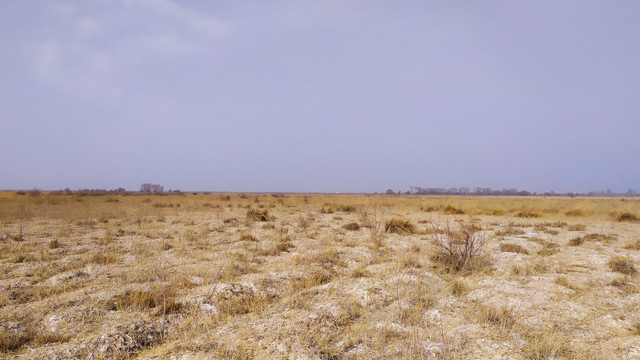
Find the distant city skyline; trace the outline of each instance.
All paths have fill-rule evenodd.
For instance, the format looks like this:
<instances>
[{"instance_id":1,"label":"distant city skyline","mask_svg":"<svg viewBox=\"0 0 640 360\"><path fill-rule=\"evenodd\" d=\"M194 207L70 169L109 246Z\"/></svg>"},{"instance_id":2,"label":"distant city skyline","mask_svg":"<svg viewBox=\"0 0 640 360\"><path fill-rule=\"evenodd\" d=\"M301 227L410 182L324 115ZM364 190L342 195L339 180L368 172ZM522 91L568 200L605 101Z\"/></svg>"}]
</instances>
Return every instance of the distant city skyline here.
<instances>
[{"instance_id":1,"label":"distant city skyline","mask_svg":"<svg viewBox=\"0 0 640 360\"><path fill-rule=\"evenodd\" d=\"M409 190L411 186L515 188L539 193L640 190L640 66L640 22L640 2L521 1L443 2L322 1L227 2L158 0L70 1L38 0L0 2L0 189L139 189L142 183L162 184L166 190L254 192L376 192Z\"/></svg>"}]
</instances>

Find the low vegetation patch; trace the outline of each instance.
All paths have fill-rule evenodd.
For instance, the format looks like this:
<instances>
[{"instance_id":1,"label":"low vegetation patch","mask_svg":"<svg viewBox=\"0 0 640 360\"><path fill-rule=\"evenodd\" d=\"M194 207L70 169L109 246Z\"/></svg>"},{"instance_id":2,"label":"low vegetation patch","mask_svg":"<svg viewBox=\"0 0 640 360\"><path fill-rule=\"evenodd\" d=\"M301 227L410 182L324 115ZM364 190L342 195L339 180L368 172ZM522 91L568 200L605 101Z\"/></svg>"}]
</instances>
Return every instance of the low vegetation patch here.
<instances>
[{"instance_id":1,"label":"low vegetation patch","mask_svg":"<svg viewBox=\"0 0 640 360\"><path fill-rule=\"evenodd\" d=\"M520 210L515 213L514 216L522 218L538 218L542 217L542 214L540 212L531 210Z\"/></svg>"},{"instance_id":2,"label":"low vegetation patch","mask_svg":"<svg viewBox=\"0 0 640 360\"><path fill-rule=\"evenodd\" d=\"M586 230L586 226L583 224L571 224L573 225L569 225L568 228L569 231L584 231Z\"/></svg>"},{"instance_id":3,"label":"low vegetation patch","mask_svg":"<svg viewBox=\"0 0 640 360\"><path fill-rule=\"evenodd\" d=\"M640 239L633 241L628 243L625 245L625 249L634 250L640 250Z\"/></svg>"},{"instance_id":4,"label":"low vegetation patch","mask_svg":"<svg viewBox=\"0 0 640 360\"><path fill-rule=\"evenodd\" d=\"M584 243L584 238L580 237L575 237L570 240L569 240L568 244L571 246L579 246Z\"/></svg>"},{"instance_id":5,"label":"low vegetation patch","mask_svg":"<svg viewBox=\"0 0 640 360\"><path fill-rule=\"evenodd\" d=\"M498 230L494 232L496 236L513 236L524 235L525 233L526 232L521 229L513 226L512 225L511 223L504 228L500 230Z\"/></svg>"},{"instance_id":6,"label":"low vegetation patch","mask_svg":"<svg viewBox=\"0 0 640 360\"><path fill-rule=\"evenodd\" d=\"M508 252L525 254L529 254L529 251L523 247L517 244L509 243L501 243L499 247L502 252Z\"/></svg>"},{"instance_id":7,"label":"low vegetation patch","mask_svg":"<svg viewBox=\"0 0 640 360\"><path fill-rule=\"evenodd\" d=\"M584 236L584 240L586 241L603 242L611 242L617 240L617 236L612 235L608 234L596 233L592 233Z\"/></svg>"},{"instance_id":8,"label":"low vegetation patch","mask_svg":"<svg viewBox=\"0 0 640 360\"><path fill-rule=\"evenodd\" d=\"M619 222L639 222L640 218L636 215L632 213L628 212L624 212L617 215L616 220Z\"/></svg>"},{"instance_id":9,"label":"low vegetation patch","mask_svg":"<svg viewBox=\"0 0 640 360\"><path fill-rule=\"evenodd\" d=\"M263 222L272 221L275 219L269 214L267 209L258 210L253 208L249 208L246 215L247 219L254 221L258 221Z\"/></svg>"},{"instance_id":10,"label":"low vegetation patch","mask_svg":"<svg viewBox=\"0 0 640 360\"><path fill-rule=\"evenodd\" d=\"M621 273L627 275L636 275L637 271L632 261L628 258L618 256L613 258L609 260L608 264L611 270L615 272Z\"/></svg>"},{"instance_id":11,"label":"low vegetation patch","mask_svg":"<svg viewBox=\"0 0 640 360\"><path fill-rule=\"evenodd\" d=\"M344 225L343 226L344 229L351 231L355 231L359 230L361 226L356 222L351 222Z\"/></svg>"},{"instance_id":12,"label":"low vegetation patch","mask_svg":"<svg viewBox=\"0 0 640 360\"><path fill-rule=\"evenodd\" d=\"M416 233L416 228L414 224L410 221L397 218L393 218L385 223L385 231L389 233L395 233L403 235L412 234Z\"/></svg>"},{"instance_id":13,"label":"low vegetation patch","mask_svg":"<svg viewBox=\"0 0 640 360\"><path fill-rule=\"evenodd\" d=\"M565 212L565 215L569 217L584 217L585 215L584 211L580 209L573 209Z\"/></svg>"},{"instance_id":14,"label":"low vegetation patch","mask_svg":"<svg viewBox=\"0 0 640 360\"><path fill-rule=\"evenodd\" d=\"M456 207L452 205L448 205L444 208L443 212L446 214L453 215L461 215L465 214L465 211L463 209Z\"/></svg>"}]
</instances>

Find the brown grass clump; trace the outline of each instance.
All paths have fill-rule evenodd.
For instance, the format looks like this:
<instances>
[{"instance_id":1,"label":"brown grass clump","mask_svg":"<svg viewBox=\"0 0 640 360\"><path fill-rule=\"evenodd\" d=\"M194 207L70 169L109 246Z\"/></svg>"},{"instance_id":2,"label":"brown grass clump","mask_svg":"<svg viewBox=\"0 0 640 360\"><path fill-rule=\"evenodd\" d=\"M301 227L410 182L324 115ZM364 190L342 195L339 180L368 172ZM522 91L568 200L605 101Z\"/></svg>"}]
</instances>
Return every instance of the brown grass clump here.
<instances>
[{"instance_id":1,"label":"brown grass clump","mask_svg":"<svg viewBox=\"0 0 640 360\"><path fill-rule=\"evenodd\" d=\"M636 215L632 213L628 212L624 212L617 215L616 220L619 222L639 222L640 220L640 218Z\"/></svg>"},{"instance_id":2,"label":"brown grass clump","mask_svg":"<svg viewBox=\"0 0 640 360\"><path fill-rule=\"evenodd\" d=\"M569 240L568 244L571 246L579 246L584 243L584 238L580 237L576 237Z\"/></svg>"},{"instance_id":3,"label":"brown grass clump","mask_svg":"<svg viewBox=\"0 0 640 360\"><path fill-rule=\"evenodd\" d=\"M569 217L584 217L585 215L584 211L580 209L573 209L565 212L565 215Z\"/></svg>"},{"instance_id":4,"label":"brown grass clump","mask_svg":"<svg viewBox=\"0 0 640 360\"><path fill-rule=\"evenodd\" d=\"M525 231L514 226L513 223L509 223L506 227L500 230L498 230L494 232L496 236L511 236L524 235Z\"/></svg>"},{"instance_id":5,"label":"brown grass clump","mask_svg":"<svg viewBox=\"0 0 640 360\"><path fill-rule=\"evenodd\" d=\"M48 245L50 249L56 249L62 247L62 243L57 239L50 240Z\"/></svg>"},{"instance_id":6,"label":"brown grass clump","mask_svg":"<svg viewBox=\"0 0 640 360\"><path fill-rule=\"evenodd\" d=\"M141 310L156 309L155 314L160 315L178 312L182 310L182 305L175 301L174 290L164 291L157 289L157 291L147 291L143 290L127 291L123 294L116 296L114 302L109 305L114 310L125 310L132 309Z\"/></svg>"},{"instance_id":7,"label":"brown grass clump","mask_svg":"<svg viewBox=\"0 0 640 360\"><path fill-rule=\"evenodd\" d=\"M511 329L515 324L515 318L513 314L510 310L505 307L497 308L493 306L485 305L480 307L477 313L477 318L481 321L497 326L501 329L506 330Z\"/></svg>"},{"instance_id":8,"label":"brown grass clump","mask_svg":"<svg viewBox=\"0 0 640 360\"><path fill-rule=\"evenodd\" d=\"M617 278L613 280L608 285L613 286L619 289L625 294L633 294L637 293L637 289L631 281L625 276L624 278Z\"/></svg>"},{"instance_id":9,"label":"brown grass clump","mask_svg":"<svg viewBox=\"0 0 640 360\"><path fill-rule=\"evenodd\" d=\"M567 278L563 276L560 276L555 278L554 283L561 286L568 288L572 290L577 290L577 288L575 285L571 284Z\"/></svg>"},{"instance_id":10,"label":"brown grass clump","mask_svg":"<svg viewBox=\"0 0 640 360\"><path fill-rule=\"evenodd\" d=\"M444 209L443 211L445 214L454 215L461 215L465 214L465 211L463 209L455 207L456 206L451 205L447 205Z\"/></svg>"},{"instance_id":11,"label":"brown grass clump","mask_svg":"<svg viewBox=\"0 0 640 360\"><path fill-rule=\"evenodd\" d=\"M0 332L0 354L12 352L19 350L27 345L38 346L55 343L63 343L68 341L69 337L62 334L40 330L36 325L30 323L24 328Z\"/></svg>"},{"instance_id":12,"label":"brown grass clump","mask_svg":"<svg viewBox=\"0 0 640 360\"><path fill-rule=\"evenodd\" d=\"M350 205L340 205L342 206L338 206L336 210L341 212L348 213L355 213L357 209L356 206Z\"/></svg>"},{"instance_id":13,"label":"brown grass clump","mask_svg":"<svg viewBox=\"0 0 640 360\"><path fill-rule=\"evenodd\" d=\"M541 360L561 358L576 358L571 356L570 357L570 351L567 347L567 341L551 331L542 332L538 331L525 334L525 338L527 345L524 350L525 359L537 360Z\"/></svg>"},{"instance_id":14,"label":"brown grass clump","mask_svg":"<svg viewBox=\"0 0 640 360\"><path fill-rule=\"evenodd\" d=\"M385 231L391 233L395 233L403 235L416 233L416 228L414 224L407 220L397 218L393 218L385 223Z\"/></svg>"},{"instance_id":15,"label":"brown grass clump","mask_svg":"<svg viewBox=\"0 0 640 360\"><path fill-rule=\"evenodd\" d=\"M343 226L344 229L351 231L356 231L360 229L360 225L356 222L351 222L344 225Z\"/></svg>"},{"instance_id":16,"label":"brown grass clump","mask_svg":"<svg viewBox=\"0 0 640 360\"><path fill-rule=\"evenodd\" d=\"M540 212L529 210L520 210L514 214L514 216L522 218L538 218L542 217L542 214L538 213Z\"/></svg>"},{"instance_id":17,"label":"brown grass clump","mask_svg":"<svg viewBox=\"0 0 640 360\"><path fill-rule=\"evenodd\" d=\"M117 256L115 253L111 252L103 253L105 252L99 252L101 253L96 253L91 257L91 261L98 264L103 265L107 265L116 263L118 259L117 260Z\"/></svg>"},{"instance_id":18,"label":"brown grass clump","mask_svg":"<svg viewBox=\"0 0 640 360\"><path fill-rule=\"evenodd\" d=\"M448 288L451 294L456 296L460 296L464 294L468 291L468 289L466 285L461 279L457 278L450 283Z\"/></svg>"},{"instance_id":19,"label":"brown grass clump","mask_svg":"<svg viewBox=\"0 0 640 360\"><path fill-rule=\"evenodd\" d=\"M258 240L255 236L249 233L243 233L242 235L241 233L239 240L242 241L248 241L257 242Z\"/></svg>"},{"instance_id":20,"label":"brown grass clump","mask_svg":"<svg viewBox=\"0 0 640 360\"><path fill-rule=\"evenodd\" d=\"M626 244L624 248L626 249L633 250L640 250L640 239L633 241Z\"/></svg>"},{"instance_id":21,"label":"brown grass clump","mask_svg":"<svg viewBox=\"0 0 640 360\"><path fill-rule=\"evenodd\" d=\"M592 233L584 236L584 240L586 241L603 242L608 243L606 242L611 242L617 240L617 237L613 235L598 233Z\"/></svg>"},{"instance_id":22,"label":"brown grass clump","mask_svg":"<svg viewBox=\"0 0 640 360\"><path fill-rule=\"evenodd\" d=\"M499 247L502 252L508 252L525 254L529 254L529 251L521 246L517 244L509 243L501 243Z\"/></svg>"},{"instance_id":23,"label":"brown grass clump","mask_svg":"<svg viewBox=\"0 0 640 360\"><path fill-rule=\"evenodd\" d=\"M258 221L263 222L272 221L275 219L271 216L270 216L267 209L259 210L252 208L247 209L246 218L252 221Z\"/></svg>"},{"instance_id":24,"label":"brown grass clump","mask_svg":"<svg viewBox=\"0 0 640 360\"><path fill-rule=\"evenodd\" d=\"M321 209L321 213L324 214L332 214L336 211L335 210L333 207L327 206L328 207L323 206Z\"/></svg>"},{"instance_id":25,"label":"brown grass clump","mask_svg":"<svg viewBox=\"0 0 640 360\"><path fill-rule=\"evenodd\" d=\"M586 226L583 224L571 224L573 225L569 225L568 228L569 231L584 231L586 230Z\"/></svg>"},{"instance_id":26,"label":"brown grass clump","mask_svg":"<svg viewBox=\"0 0 640 360\"><path fill-rule=\"evenodd\" d=\"M630 259L623 257L618 257L613 258L609 260L608 265L612 271L621 273L627 275L636 275L637 271L633 263Z\"/></svg>"}]
</instances>

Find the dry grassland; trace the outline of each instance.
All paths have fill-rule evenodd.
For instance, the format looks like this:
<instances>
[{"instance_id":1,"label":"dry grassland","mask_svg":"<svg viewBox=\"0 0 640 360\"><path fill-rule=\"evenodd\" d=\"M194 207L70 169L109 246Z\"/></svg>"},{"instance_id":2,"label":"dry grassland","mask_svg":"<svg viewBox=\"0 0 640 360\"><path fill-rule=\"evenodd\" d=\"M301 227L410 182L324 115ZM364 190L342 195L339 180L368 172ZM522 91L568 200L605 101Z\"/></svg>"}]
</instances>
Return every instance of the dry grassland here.
<instances>
[{"instance_id":1,"label":"dry grassland","mask_svg":"<svg viewBox=\"0 0 640 360\"><path fill-rule=\"evenodd\" d=\"M0 358L116 359L134 357L148 359L499 359L640 359L640 203L637 199L366 196L336 195L240 195L92 196L0 193Z\"/></svg>"}]
</instances>

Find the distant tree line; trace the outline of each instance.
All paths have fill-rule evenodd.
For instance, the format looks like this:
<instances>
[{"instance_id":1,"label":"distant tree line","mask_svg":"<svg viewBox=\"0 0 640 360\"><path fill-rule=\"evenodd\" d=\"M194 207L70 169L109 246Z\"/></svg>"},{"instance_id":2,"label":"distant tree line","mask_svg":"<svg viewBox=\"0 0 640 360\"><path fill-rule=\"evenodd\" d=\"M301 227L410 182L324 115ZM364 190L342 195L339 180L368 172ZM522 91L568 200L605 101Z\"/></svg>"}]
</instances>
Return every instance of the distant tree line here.
<instances>
[{"instance_id":1,"label":"distant tree line","mask_svg":"<svg viewBox=\"0 0 640 360\"><path fill-rule=\"evenodd\" d=\"M147 183L143 183L140 188L140 192L147 193L161 193L164 191L164 187L162 185L156 184Z\"/></svg>"},{"instance_id":2,"label":"distant tree line","mask_svg":"<svg viewBox=\"0 0 640 360\"><path fill-rule=\"evenodd\" d=\"M133 191L128 191L121 187L112 190L100 189L83 189L73 190L66 188L63 190L49 192L53 195L66 195L89 196L118 195L131 195L143 193L144 194L182 194L181 190L169 190L166 193L163 186L158 184L145 183L141 185L139 192ZM17 192L21 195L27 193L24 191Z\"/></svg>"},{"instance_id":3,"label":"distant tree line","mask_svg":"<svg viewBox=\"0 0 640 360\"><path fill-rule=\"evenodd\" d=\"M640 195L636 190L630 189L624 193L616 193L609 189L601 191L592 191L585 193L576 193L572 192L562 193L557 193L552 191L541 193L531 192L524 190L519 190L515 188L504 188L499 190L488 187L477 187L472 189L467 187L435 188L425 188L418 186L411 186L409 190L396 192L391 189L386 190L386 194L391 195L397 194L414 195L457 195L480 196L568 196L573 197L577 196L582 197L635 197Z\"/></svg>"}]
</instances>

